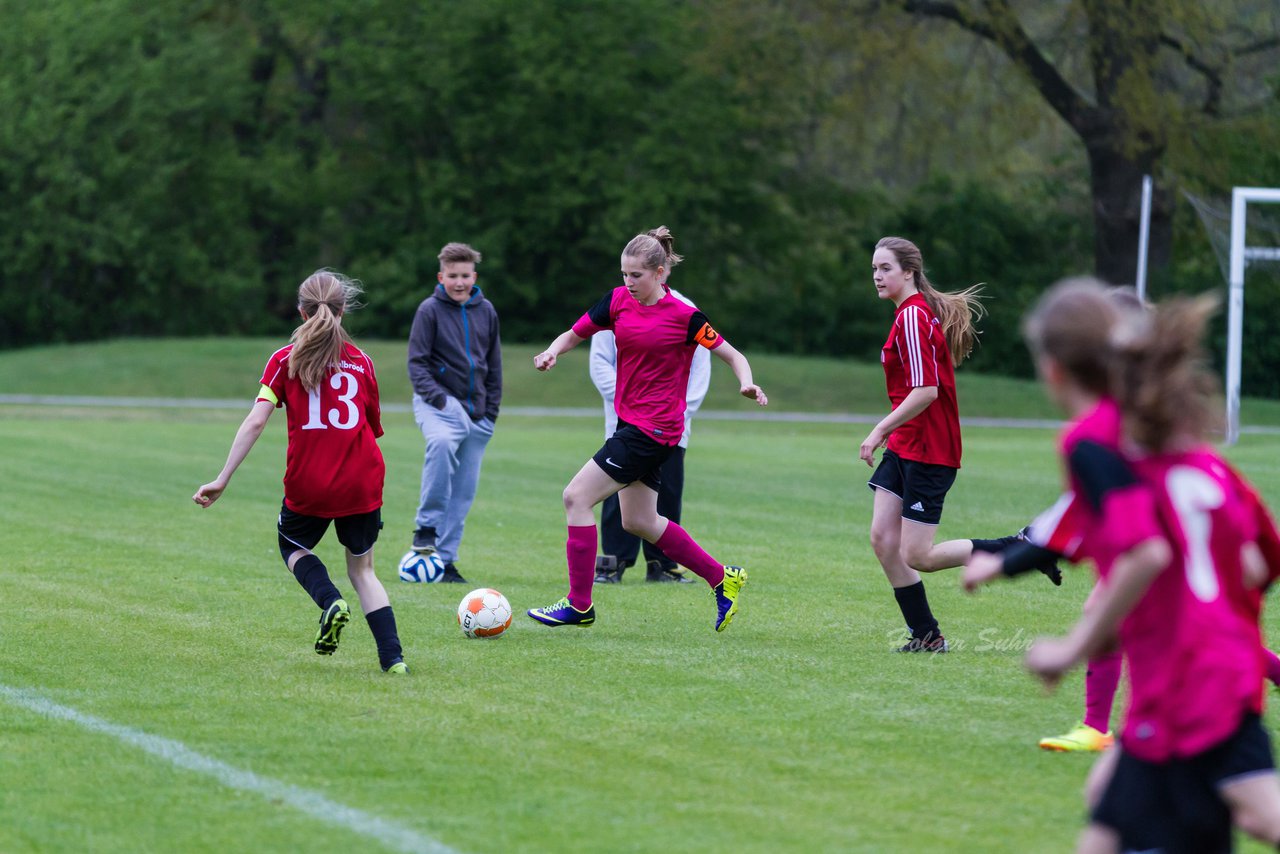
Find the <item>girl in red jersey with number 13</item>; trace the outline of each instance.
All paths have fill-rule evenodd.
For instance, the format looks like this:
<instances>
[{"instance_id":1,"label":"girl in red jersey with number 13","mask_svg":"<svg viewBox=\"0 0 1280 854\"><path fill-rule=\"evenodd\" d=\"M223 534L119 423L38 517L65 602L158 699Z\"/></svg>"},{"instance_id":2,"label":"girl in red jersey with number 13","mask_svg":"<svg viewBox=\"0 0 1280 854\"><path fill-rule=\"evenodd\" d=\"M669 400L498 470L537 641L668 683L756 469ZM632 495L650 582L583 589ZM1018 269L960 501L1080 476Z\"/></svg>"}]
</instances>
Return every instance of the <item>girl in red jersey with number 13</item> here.
<instances>
[{"instance_id":1,"label":"girl in red jersey with number 13","mask_svg":"<svg viewBox=\"0 0 1280 854\"><path fill-rule=\"evenodd\" d=\"M570 590L566 597L548 607L529 609L528 616L548 626L590 626L596 618L591 596L597 541L594 507L610 495L618 494L624 529L654 544L672 559L704 579L713 590L717 606L714 630L723 632L738 611L738 597L748 575L742 567L725 566L710 556L679 526L656 512L661 466L677 446L683 433L687 389L693 353L701 345L729 364L740 384L740 393L765 407L768 397L754 381L748 360L713 329L702 311L672 295L665 283L670 269L682 259L672 250L673 235L663 226L631 239L621 255L623 285L612 290L533 360L540 372L554 367L559 356L602 330L613 329L617 348L615 407L618 417L617 430L571 480L563 493L568 531L566 550Z\"/></svg>"},{"instance_id":2,"label":"girl in red jersey with number 13","mask_svg":"<svg viewBox=\"0 0 1280 854\"><path fill-rule=\"evenodd\" d=\"M298 309L304 322L294 331L291 344L275 352L266 363L257 400L237 432L224 467L215 480L199 487L192 500L208 509L225 491L231 478L259 438L275 408L285 407L288 437L283 502L277 523L278 543L285 565L321 609L315 652L328 656L336 651L342 629L350 619L349 607L313 550L332 523L345 550L348 577L356 591L377 646L381 668L391 674L407 674L392 609L384 588L374 572L373 549L382 525L380 516L385 467L376 439L382 435L378 387L372 360L353 344L340 323L360 292L359 284L333 271L321 270L308 277L299 288Z\"/></svg>"}]
</instances>

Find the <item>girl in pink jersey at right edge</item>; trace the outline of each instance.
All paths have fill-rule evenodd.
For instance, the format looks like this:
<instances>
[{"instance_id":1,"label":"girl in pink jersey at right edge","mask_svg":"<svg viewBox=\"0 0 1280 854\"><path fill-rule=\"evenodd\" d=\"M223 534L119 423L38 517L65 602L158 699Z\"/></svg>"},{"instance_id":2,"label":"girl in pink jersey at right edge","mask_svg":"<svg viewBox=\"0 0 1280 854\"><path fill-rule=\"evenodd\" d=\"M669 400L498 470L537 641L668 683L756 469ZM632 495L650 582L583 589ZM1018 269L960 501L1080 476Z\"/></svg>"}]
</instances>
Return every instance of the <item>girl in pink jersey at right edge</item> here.
<instances>
[{"instance_id":1,"label":"girl in pink jersey at right edge","mask_svg":"<svg viewBox=\"0 0 1280 854\"><path fill-rule=\"evenodd\" d=\"M1085 502L1100 510L1076 527L1069 556L1093 558L1101 578L1092 606L1064 638L1038 640L1027 653L1026 666L1052 687L1065 673L1117 637L1129 664L1130 697L1118 749L1107 750L1091 772L1086 794L1093 812L1077 846L1082 853L1133 850L1204 852L1232 850L1231 823L1270 845L1280 845L1280 790L1267 734L1261 723L1263 660L1258 623L1239 606L1241 590L1272 575L1258 543L1260 529L1255 496L1202 439L1212 422L1211 379L1203 367L1201 341L1214 303L1203 300L1173 302L1150 312L1121 318L1112 336L1116 400L1121 412L1125 455L1090 440L1075 441L1067 464ZM1028 319L1028 336L1041 376L1052 393L1063 390L1066 376L1053 351L1074 334L1092 335L1081 307L1078 282L1055 286ZM1071 428L1074 433L1088 432L1093 411Z\"/></svg>"},{"instance_id":2,"label":"girl in pink jersey at right edge","mask_svg":"<svg viewBox=\"0 0 1280 854\"><path fill-rule=\"evenodd\" d=\"M567 596L548 607L529 609L528 616L548 626L591 626L596 618L592 601L597 535L593 508L610 495L618 494L624 529L656 545L673 560L703 578L713 590L717 608L714 630L725 631L738 610L738 598L748 576L744 568L724 565L707 554L680 526L657 513L657 499L661 466L679 442L684 429L684 412L692 357L697 347L704 347L729 364L740 384L741 394L765 407L768 397L754 381L748 359L722 338L696 307L673 297L665 283L670 270L683 259L673 251L673 236L665 225L631 239L621 255L623 285L612 290L533 360L540 372L554 368L558 357L602 330L613 329L617 347L615 406L619 420L617 430L571 480L563 493L568 533L566 552L570 590Z\"/></svg>"}]
</instances>

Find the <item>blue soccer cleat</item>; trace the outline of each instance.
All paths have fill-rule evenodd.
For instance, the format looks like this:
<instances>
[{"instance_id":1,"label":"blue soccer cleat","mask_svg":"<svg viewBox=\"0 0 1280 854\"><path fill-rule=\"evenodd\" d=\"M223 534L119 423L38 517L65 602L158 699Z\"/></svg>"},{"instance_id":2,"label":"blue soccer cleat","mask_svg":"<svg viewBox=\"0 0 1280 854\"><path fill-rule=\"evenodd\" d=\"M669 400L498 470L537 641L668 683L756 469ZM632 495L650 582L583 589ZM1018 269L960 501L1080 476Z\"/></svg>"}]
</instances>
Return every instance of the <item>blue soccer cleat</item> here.
<instances>
[{"instance_id":1,"label":"blue soccer cleat","mask_svg":"<svg viewBox=\"0 0 1280 854\"><path fill-rule=\"evenodd\" d=\"M726 566L724 577L721 583L713 588L716 600L718 613L715 623L715 630L722 633L729 625L738 611L738 599L741 591L747 580L747 573L744 568L733 566Z\"/></svg>"},{"instance_id":2,"label":"blue soccer cleat","mask_svg":"<svg viewBox=\"0 0 1280 854\"><path fill-rule=\"evenodd\" d=\"M551 605L541 608L528 609L527 613L532 619L549 626L575 625L584 627L592 625L595 620L594 605L590 606L584 611L580 611L572 606L567 597Z\"/></svg>"}]
</instances>

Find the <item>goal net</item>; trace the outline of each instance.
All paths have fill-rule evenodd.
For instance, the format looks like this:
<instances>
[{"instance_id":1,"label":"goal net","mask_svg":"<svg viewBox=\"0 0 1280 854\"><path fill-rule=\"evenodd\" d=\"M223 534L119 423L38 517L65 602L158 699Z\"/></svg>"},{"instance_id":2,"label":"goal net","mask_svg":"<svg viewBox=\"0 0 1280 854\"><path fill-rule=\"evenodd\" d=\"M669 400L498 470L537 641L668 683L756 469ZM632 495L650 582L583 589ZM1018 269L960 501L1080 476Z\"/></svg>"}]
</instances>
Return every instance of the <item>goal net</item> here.
<instances>
[{"instance_id":1,"label":"goal net","mask_svg":"<svg viewBox=\"0 0 1280 854\"><path fill-rule=\"evenodd\" d=\"M1226 413L1226 443L1233 444L1238 440L1240 431L1240 398L1242 367L1244 295L1246 275L1260 266L1280 262L1280 208L1269 207L1280 204L1280 188L1235 187L1228 207L1183 191L1198 214L1207 232L1228 287L1228 320L1225 377Z\"/></svg>"}]
</instances>

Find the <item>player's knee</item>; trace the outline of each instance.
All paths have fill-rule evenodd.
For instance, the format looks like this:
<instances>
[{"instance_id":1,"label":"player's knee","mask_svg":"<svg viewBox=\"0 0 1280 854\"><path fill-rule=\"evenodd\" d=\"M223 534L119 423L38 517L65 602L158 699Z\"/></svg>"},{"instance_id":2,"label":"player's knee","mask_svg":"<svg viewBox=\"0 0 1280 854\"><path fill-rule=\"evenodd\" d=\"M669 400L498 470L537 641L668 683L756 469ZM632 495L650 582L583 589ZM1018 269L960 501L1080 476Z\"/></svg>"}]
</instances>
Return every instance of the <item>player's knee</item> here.
<instances>
[{"instance_id":1,"label":"player's knee","mask_svg":"<svg viewBox=\"0 0 1280 854\"><path fill-rule=\"evenodd\" d=\"M877 555L882 557L896 553L899 547L899 541L893 532L873 526L870 531L870 540L873 550Z\"/></svg>"},{"instance_id":2,"label":"player's knee","mask_svg":"<svg viewBox=\"0 0 1280 854\"><path fill-rule=\"evenodd\" d=\"M656 518L651 520L641 519L633 519L623 516L622 521L623 529L629 533L649 541L655 539L654 533Z\"/></svg>"},{"instance_id":3,"label":"player's knee","mask_svg":"<svg viewBox=\"0 0 1280 854\"><path fill-rule=\"evenodd\" d=\"M562 494L562 501L566 512L571 512L576 509L579 509L583 503L583 499L573 490L572 486L567 486Z\"/></svg>"},{"instance_id":4,"label":"player's knee","mask_svg":"<svg viewBox=\"0 0 1280 854\"><path fill-rule=\"evenodd\" d=\"M912 569L918 572L932 572L935 568L930 559L930 550L911 547L903 545L900 551L900 555L904 563Z\"/></svg>"},{"instance_id":5,"label":"player's knee","mask_svg":"<svg viewBox=\"0 0 1280 854\"><path fill-rule=\"evenodd\" d=\"M291 552L284 556L287 571L293 572L298 561L312 553L307 550L298 548L294 548Z\"/></svg>"}]
</instances>

